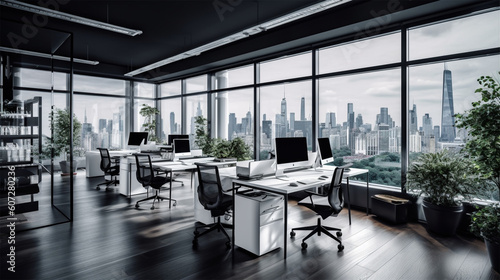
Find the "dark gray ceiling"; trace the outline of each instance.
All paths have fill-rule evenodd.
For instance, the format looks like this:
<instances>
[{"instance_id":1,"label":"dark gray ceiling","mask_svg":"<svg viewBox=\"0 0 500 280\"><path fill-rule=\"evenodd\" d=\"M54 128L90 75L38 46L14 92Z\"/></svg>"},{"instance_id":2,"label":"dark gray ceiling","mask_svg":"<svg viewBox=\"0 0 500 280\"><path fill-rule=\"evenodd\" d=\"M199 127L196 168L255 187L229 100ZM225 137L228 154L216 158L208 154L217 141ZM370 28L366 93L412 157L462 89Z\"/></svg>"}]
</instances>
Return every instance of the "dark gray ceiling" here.
<instances>
[{"instance_id":1,"label":"dark gray ceiling","mask_svg":"<svg viewBox=\"0 0 500 280\"><path fill-rule=\"evenodd\" d=\"M58 5L49 7L64 12L129 28L142 30L144 34L132 37L52 18L44 19L22 11L0 6L0 42L1 46L48 52L59 45L64 34L52 34L42 31L47 28L73 33L74 42L74 57L84 59L100 61L99 65L91 66L74 63L75 72L121 77L128 72L221 38L266 21L321 1L311 0L207 0L158 1L154 0L112 1L64 0L39 1L24 1L35 5L48 2ZM441 12L461 6L484 2L471 0L371 1L363 1L355 0L326 12L300 20L291 24L266 31L220 48L203 53L196 57L188 58L135 77L155 82L187 75L225 65L239 63L292 48L306 47L326 39L356 32L377 33L377 28L416 18L422 15ZM375 15L390 13L386 22L376 20ZM12 46L12 34L17 34L21 37L16 46ZM23 57L21 62L35 64L40 62ZM6 22L6 20L21 23L16 26ZM32 27L36 32L29 33L28 27Z\"/></svg>"}]
</instances>

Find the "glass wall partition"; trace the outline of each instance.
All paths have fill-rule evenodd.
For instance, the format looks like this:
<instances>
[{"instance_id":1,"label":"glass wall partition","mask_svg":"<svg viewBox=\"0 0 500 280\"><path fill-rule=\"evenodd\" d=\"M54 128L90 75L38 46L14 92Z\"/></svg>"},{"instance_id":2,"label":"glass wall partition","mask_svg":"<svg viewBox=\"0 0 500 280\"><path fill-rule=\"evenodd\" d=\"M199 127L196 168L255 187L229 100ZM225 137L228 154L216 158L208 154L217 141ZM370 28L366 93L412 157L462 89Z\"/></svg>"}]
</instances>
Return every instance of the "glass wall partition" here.
<instances>
[{"instance_id":1,"label":"glass wall partition","mask_svg":"<svg viewBox=\"0 0 500 280\"><path fill-rule=\"evenodd\" d=\"M79 127L72 122L72 62L58 59L62 57L71 58L72 34L42 28L38 28L35 35L51 39L45 44L30 45L27 53L17 54L2 51L2 81L0 121L0 183L0 216L16 218L16 231L20 231L43 227L73 220L73 171L76 166L73 155L73 149L79 138L70 129ZM8 195L6 183L9 176L15 179L15 208L9 207L6 199ZM37 58L37 69L19 68L25 64L30 65L32 58L29 52L42 52L52 55L56 59ZM22 34L23 25L16 23L0 20L0 25L14 35ZM13 48L8 41L3 41L2 47ZM5 173L8 169L12 173Z\"/></svg>"}]
</instances>

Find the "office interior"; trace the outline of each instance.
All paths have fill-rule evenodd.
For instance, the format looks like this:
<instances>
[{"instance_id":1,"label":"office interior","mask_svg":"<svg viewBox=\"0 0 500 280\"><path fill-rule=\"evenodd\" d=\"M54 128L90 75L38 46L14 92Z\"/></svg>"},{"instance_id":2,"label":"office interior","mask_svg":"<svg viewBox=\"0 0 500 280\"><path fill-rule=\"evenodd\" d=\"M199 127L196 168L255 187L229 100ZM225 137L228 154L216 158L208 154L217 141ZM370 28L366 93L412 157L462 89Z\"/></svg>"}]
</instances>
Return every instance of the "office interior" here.
<instances>
[{"instance_id":1,"label":"office interior","mask_svg":"<svg viewBox=\"0 0 500 280\"><path fill-rule=\"evenodd\" d=\"M406 193L406 172L418 154L460 149L467 133L454 129L449 109L444 107L445 92L456 114L470 108L480 75L498 76L500 61L500 3L496 1L459 0L455 1L317 1L305 0L283 1L15 1L0 1L0 82L2 113L0 168L30 172L26 179L33 187L16 195L16 272L10 272L2 265L2 279L113 279L117 278L162 279L348 279L357 278L380 279L500 279L500 274L491 268L483 241L469 234L466 214L456 235L447 238L427 231L420 199ZM197 173L189 169L169 172L177 180L159 193L177 201L160 200L152 210L150 200L136 206L136 202L146 197L145 189L133 181L134 152L143 150L155 160L185 160L190 166L200 159L214 160L203 153L196 141L196 117L205 118L208 136L229 141L239 137L250 149L248 161L265 162L274 159L276 138L304 138L312 164L320 162L318 139L327 139L332 151L332 161L324 164L367 170L360 175L348 178L349 200L339 215L321 222L342 228L344 248L340 253L335 242L324 236L312 236L305 251L301 246L302 232L291 238L290 228L316 224L317 215L298 203L309 198L304 191L295 191L287 196L288 226L274 228L284 243L264 252L251 252L233 243L227 248L223 234L215 232L202 237L194 249L193 240L195 227L214 220L197 205ZM374 214L372 195L392 195L409 200L405 223L393 223ZM112 177L101 172L98 147L120 157L119 183L96 187ZM131 135L143 132L147 118L139 113L145 106L156 108L154 136L147 144L128 143ZM7 211L2 213L2 264L7 263L9 223ZM59 133L54 123L57 114L68 115L68 126L79 127L79 134ZM174 135L187 136L189 152L175 158L172 147ZM23 3L72 15L74 20L18 8ZM490 191L477 201L499 201L498 192ZM69 144L58 150L54 145L58 137ZM219 164L222 175L225 168L236 168L232 162ZM9 199L2 195L0 206L9 209ZM64 171L60 161L67 162L71 171ZM275 176L275 166L269 167L268 176ZM82 23L82 17L99 23ZM230 224L225 228L234 239ZM9 149L16 158L6 156ZM5 189L9 180L2 177Z\"/></svg>"}]
</instances>

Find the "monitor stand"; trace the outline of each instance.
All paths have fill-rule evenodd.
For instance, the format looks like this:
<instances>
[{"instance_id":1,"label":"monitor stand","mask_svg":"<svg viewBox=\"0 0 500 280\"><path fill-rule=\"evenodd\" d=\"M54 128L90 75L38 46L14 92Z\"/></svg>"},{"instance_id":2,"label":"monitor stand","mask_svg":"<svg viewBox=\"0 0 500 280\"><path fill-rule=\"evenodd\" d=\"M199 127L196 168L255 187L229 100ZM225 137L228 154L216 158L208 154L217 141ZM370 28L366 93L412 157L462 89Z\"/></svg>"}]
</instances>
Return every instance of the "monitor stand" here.
<instances>
[{"instance_id":1,"label":"monitor stand","mask_svg":"<svg viewBox=\"0 0 500 280\"><path fill-rule=\"evenodd\" d=\"M284 174L284 169L276 169L275 175L276 179L278 179L282 180L287 181L289 180L288 176Z\"/></svg>"}]
</instances>

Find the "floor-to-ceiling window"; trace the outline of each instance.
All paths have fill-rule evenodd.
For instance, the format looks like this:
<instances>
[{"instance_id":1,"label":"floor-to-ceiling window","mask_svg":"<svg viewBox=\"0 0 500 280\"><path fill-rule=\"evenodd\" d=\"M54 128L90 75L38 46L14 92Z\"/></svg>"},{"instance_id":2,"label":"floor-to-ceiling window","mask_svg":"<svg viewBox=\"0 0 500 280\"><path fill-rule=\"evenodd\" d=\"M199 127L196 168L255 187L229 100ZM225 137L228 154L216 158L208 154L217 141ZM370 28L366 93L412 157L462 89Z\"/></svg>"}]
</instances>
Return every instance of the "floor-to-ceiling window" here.
<instances>
[{"instance_id":1,"label":"floor-to-ceiling window","mask_svg":"<svg viewBox=\"0 0 500 280\"><path fill-rule=\"evenodd\" d=\"M296 82L286 82L274 85L260 87L260 123L261 127L260 148L260 158L267 158L267 153L274 151L274 139L280 137L306 137L309 150L311 150L313 144L312 125L312 90L311 80Z\"/></svg>"},{"instance_id":2,"label":"floor-to-ceiling window","mask_svg":"<svg viewBox=\"0 0 500 280\"><path fill-rule=\"evenodd\" d=\"M161 110L160 119L160 134L159 136L162 142L166 142L168 135L173 134L182 134L182 116L182 97L181 99L182 91L182 80L176 80L161 84L160 84L159 88L160 106ZM171 98L162 99L165 97L173 97Z\"/></svg>"},{"instance_id":3,"label":"floor-to-ceiling window","mask_svg":"<svg viewBox=\"0 0 500 280\"><path fill-rule=\"evenodd\" d=\"M459 150L465 145L468 136L466 131L456 129L454 115L470 109L473 101L477 101L481 97L474 91L480 86L476 80L482 76L492 76L499 80L500 62L500 54L492 52L481 53L488 49L500 47L500 11L497 10L413 27L408 30L408 56L410 65L408 69L408 142L409 162L414 162L420 154L437 152L446 149ZM480 196L486 199L499 200L498 191L493 188Z\"/></svg>"},{"instance_id":4,"label":"floor-to-ceiling window","mask_svg":"<svg viewBox=\"0 0 500 280\"><path fill-rule=\"evenodd\" d=\"M74 82L74 112L76 116L82 124L81 147L86 151L94 150L99 147L116 149L126 147L127 131L126 116L129 106L127 106L129 98L127 95L127 83L125 80L96 77L80 75L75 75Z\"/></svg>"},{"instance_id":5,"label":"floor-to-ceiling window","mask_svg":"<svg viewBox=\"0 0 500 280\"><path fill-rule=\"evenodd\" d=\"M364 73L320 79L318 88L319 94L319 104L320 128L317 136L329 138L335 160L334 165L341 165L352 162L353 167L370 169L370 182L391 186L401 186L401 162L400 158L401 144L401 104L400 73L398 68L381 71Z\"/></svg>"}]
</instances>

